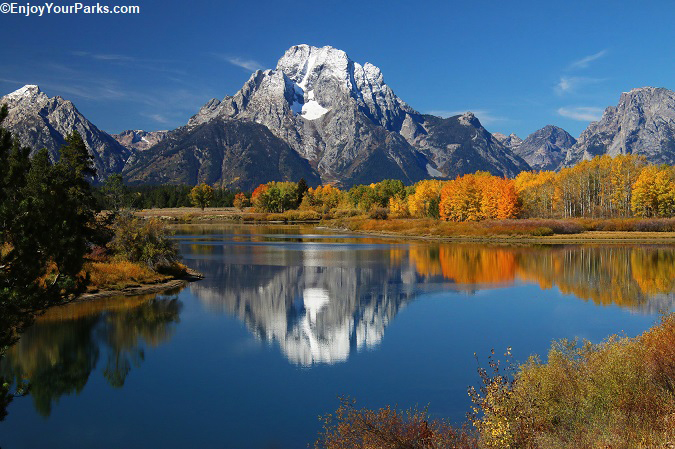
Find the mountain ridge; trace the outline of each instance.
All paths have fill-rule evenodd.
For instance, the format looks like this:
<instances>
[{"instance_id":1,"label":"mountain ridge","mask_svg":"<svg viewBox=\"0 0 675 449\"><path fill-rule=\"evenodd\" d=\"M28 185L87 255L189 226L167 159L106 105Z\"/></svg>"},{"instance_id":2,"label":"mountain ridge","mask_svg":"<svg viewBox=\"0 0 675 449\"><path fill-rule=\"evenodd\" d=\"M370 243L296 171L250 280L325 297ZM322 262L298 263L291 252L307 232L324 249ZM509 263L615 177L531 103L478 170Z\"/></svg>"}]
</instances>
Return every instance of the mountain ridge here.
<instances>
[{"instance_id":1,"label":"mountain ridge","mask_svg":"<svg viewBox=\"0 0 675 449\"><path fill-rule=\"evenodd\" d=\"M16 136L21 144L31 148L31 156L43 148L47 149L52 161L58 160L60 147L65 143L65 139L74 129L80 133L90 153L94 158L94 163L97 173L95 180L102 180L111 174L121 172L132 151L123 146L107 133L99 129L81 114L72 102L59 96L49 97L36 85L26 85L0 98L0 103L8 106L8 115L2 125Z\"/></svg>"},{"instance_id":2,"label":"mountain ridge","mask_svg":"<svg viewBox=\"0 0 675 449\"><path fill-rule=\"evenodd\" d=\"M344 51L328 46L320 48L302 44L289 48L278 61L275 69L256 70L234 95L209 100L182 127L164 131L129 130L110 136L82 116L73 103L58 96L50 98L35 85L27 85L2 97L0 102L9 105L9 117L3 124L34 152L45 146L53 161L67 134L78 129L95 160L99 181L114 173L122 173L131 183L213 183L245 190L271 180L297 180L302 176L312 185L328 183L344 187L392 178L411 184L423 179L447 179L481 170L500 176L514 177L523 170L558 170L597 155L637 154L646 156L649 162L675 164L675 93L665 88L648 87L636 88L622 94L617 105L608 107L600 120L591 123L577 140L564 130L550 124L522 139L514 134L489 133L472 112L445 118L419 113L396 95L377 66L353 61Z\"/></svg>"},{"instance_id":3,"label":"mountain ridge","mask_svg":"<svg viewBox=\"0 0 675 449\"><path fill-rule=\"evenodd\" d=\"M606 108L600 120L593 122L583 131L574 147L570 149L564 162L564 166L568 167L594 156L606 154L612 156L623 154L633 154L646 156L648 161L658 164L662 163L675 164L675 93L667 88L648 87L635 88L622 93L617 106L610 106Z\"/></svg>"}]
</instances>

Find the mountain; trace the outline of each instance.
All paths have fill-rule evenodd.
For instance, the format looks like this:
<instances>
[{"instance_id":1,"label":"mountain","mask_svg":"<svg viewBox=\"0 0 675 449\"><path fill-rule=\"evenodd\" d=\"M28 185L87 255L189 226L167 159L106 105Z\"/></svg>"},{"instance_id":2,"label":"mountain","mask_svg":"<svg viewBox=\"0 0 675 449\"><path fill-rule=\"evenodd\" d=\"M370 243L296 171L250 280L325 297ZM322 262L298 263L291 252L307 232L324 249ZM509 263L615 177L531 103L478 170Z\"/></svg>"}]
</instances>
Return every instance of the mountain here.
<instances>
[{"instance_id":1,"label":"mountain","mask_svg":"<svg viewBox=\"0 0 675 449\"><path fill-rule=\"evenodd\" d=\"M571 166L581 161L599 155L607 154L611 156L622 154L644 155L650 163L659 164L663 163L675 164L675 92L664 88L644 87L622 93L617 107L608 107L599 121L591 123L568 153L563 165Z\"/></svg>"},{"instance_id":2,"label":"mountain","mask_svg":"<svg viewBox=\"0 0 675 449\"><path fill-rule=\"evenodd\" d=\"M552 125L548 125L543 128L534 132L518 145L513 148L513 152L521 157L531 166L533 170L558 170L565 159L569 150L576 143L576 139L563 129Z\"/></svg>"},{"instance_id":3,"label":"mountain","mask_svg":"<svg viewBox=\"0 0 675 449\"><path fill-rule=\"evenodd\" d=\"M28 86L3 98L11 107L9 128L35 149L46 145L54 158L66 133L74 127L81 132L94 156L101 177L121 171L131 183L212 183L248 190L260 183L275 180L297 180L303 176L310 185L332 183L344 187L392 178L411 184L421 179L447 178L483 169L497 175L512 176L529 168L526 162L489 133L472 113L443 118L420 114L399 98L385 82L380 69L369 63L362 65L351 60L344 51L333 48L298 45L287 50L273 70L256 71L235 95L209 101L183 126L171 131L147 132L133 129L111 137L99 130L82 116L71 103L59 97L50 99L35 86Z\"/></svg>"},{"instance_id":4,"label":"mountain","mask_svg":"<svg viewBox=\"0 0 675 449\"><path fill-rule=\"evenodd\" d=\"M453 177L481 170L500 176L514 177L521 171L530 169L529 165L522 159L514 154L483 127L473 113L468 112L462 115L453 116L445 119L429 115L422 116L421 124L426 132L422 133L411 139L416 148L430 159L435 167L427 166L428 174L435 177Z\"/></svg>"},{"instance_id":5,"label":"mountain","mask_svg":"<svg viewBox=\"0 0 675 449\"><path fill-rule=\"evenodd\" d=\"M124 172L125 177L130 183L171 184L184 184L193 185L204 182L210 185L217 184L226 187L251 191L260 184L270 181L298 180L303 177L311 187L318 185L320 180L314 169L285 142L272 134L265 126L249 121L218 118L196 126L180 128L167 134L160 142L148 150L134 154L129 160Z\"/></svg>"},{"instance_id":6,"label":"mountain","mask_svg":"<svg viewBox=\"0 0 675 449\"><path fill-rule=\"evenodd\" d=\"M95 126L79 112L73 103L58 96L50 98L35 85L28 85L0 98L0 104L7 104L9 115L1 125L12 132L24 146L30 146L33 154L46 147L52 160L58 160L60 147L64 144L66 136L76 130L80 133L90 153L94 158L98 181L111 174L120 172L131 152L108 134Z\"/></svg>"},{"instance_id":7,"label":"mountain","mask_svg":"<svg viewBox=\"0 0 675 449\"><path fill-rule=\"evenodd\" d=\"M459 174L475 171L475 167L498 174L511 176L528 167L526 163L492 137L472 114L444 119L420 114L395 95L392 89L385 83L380 69L369 63L362 65L351 60L345 52L331 47L319 48L300 44L286 51L274 70L256 71L237 93L222 100L212 99L188 122L187 129L221 118L245 120L263 124L276 136L284 141L315 168L324 182L337 183L346 187L359 183L368 183L387 178L396 178L408 183L431 177L453 177Z\"/></svg>"},{"instance_id":8,"label":"mountain","mask_svg":"<svg viewBox=\"0 0 675 449\"><path fill-rule=\"evenodd\" d=\"M496 132L492 134L501 144L508 148L512 150L520 145L524 141L519 137L513 133L507 136L504 134Z\"/></svg>"},{"instance_id":9,"label":"mountain","mask_svg":"<svg viewBox=\"0 0 675 449\"><path fill-rule=\"evenodd\" d=\"M148 149L163 140L169 132L165 130L157 131L131 130L127 130L117 134L113 134L112 137L119 143L130 150L143 151Z\"/></svg>"}]
</instances>

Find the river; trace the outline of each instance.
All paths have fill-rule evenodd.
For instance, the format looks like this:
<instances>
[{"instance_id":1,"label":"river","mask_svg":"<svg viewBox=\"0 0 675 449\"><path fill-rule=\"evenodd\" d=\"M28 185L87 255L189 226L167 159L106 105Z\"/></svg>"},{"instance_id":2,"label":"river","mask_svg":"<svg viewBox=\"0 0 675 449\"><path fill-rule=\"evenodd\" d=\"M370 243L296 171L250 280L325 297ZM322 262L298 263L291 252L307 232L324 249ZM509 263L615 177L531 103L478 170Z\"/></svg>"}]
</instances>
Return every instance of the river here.
<instances>
[{"instance_id":1,"label":"river","mask_svg":"<svg viewBox=\"0 0 675 449\"><path fill-rule=\"evenodd\" d=\"M176 237L185 263L206 276L179 291L140 297L99 300L54 308L38 318L0 364L0 376L12 382L29 381L29 395L12 400L0 425L1 448L49 448L305 448L314 441L321 426L318 417L337 409L339 396L348 395L361 406L427 407L430 414L461 424L470 405L466 387L478 383L476 354L483 365L492 347L501 355L509 346L518 362L536 353L544 357L553 340L576 337L598 342L613 334L636 336L653 325L661 312L673 310L675 298L675 247L663 245L589 245L521 246L406 241L340 234L301 226L183 226Z\"/></svg>"}]
</instances>

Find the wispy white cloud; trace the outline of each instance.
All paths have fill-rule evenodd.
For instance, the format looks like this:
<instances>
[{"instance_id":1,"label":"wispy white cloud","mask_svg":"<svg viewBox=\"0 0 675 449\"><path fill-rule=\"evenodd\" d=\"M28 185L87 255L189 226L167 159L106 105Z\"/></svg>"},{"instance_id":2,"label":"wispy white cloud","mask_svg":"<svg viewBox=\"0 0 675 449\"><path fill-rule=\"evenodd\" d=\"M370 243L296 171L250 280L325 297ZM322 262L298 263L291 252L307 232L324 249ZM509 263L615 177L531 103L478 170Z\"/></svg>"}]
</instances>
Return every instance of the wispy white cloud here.
<instances>
[{"instance_id":1,"label":"wispy white cloud","mask_svg":"<svg viewBox=\"0 0 675 449\"><path fill-rule=\"evenodd\" d=\"M602 78L578 77L570 77L562 76L559 81L554 88L555 93L562 96L563 95L576 92L580 88L586 85L600 83L606 80Z\"/></svg>"},{"instance_id":2,"label":"wispy white cloud","mask_svg":"<svg viewBox=\"0 0 675 449\"><path fill-rule=\"evenodd\" d=\"M445 118L463 114L470 111L476 116L483 125L489 125L497 123L501 123L509 121L510 119L502 116L494 115L491 111L483 109L468 109L466 110L432 110L427 112L428 114L438 116Z\"/></svg>"},{"instance_id":3,"label":"wispy white cloud","mask_svg":"<svg viewBox=\"0 0 675 449\"><path fill-rule=\"evenodd\" d=\"M26 83L15 79L4 78L0 78L0 83L5 83L18 85L20 87L27 84L31 84L30 83ZM5 95L2 93L0 93L0 96Z\"/></svg>"},{"instance_id":4,"label":"wispy white cloud","mask_svg":"<svg viewBox=\"0 0 675 449\"><path fill-rule=\"evenodd\" d=\"M215 53L210 54L216 58L227 62L231 64L242 68L248 71L253 71L260 70L264 68L263 64L255 60L232 56Z\"/></svg>"},{"instance_id":5,"label":"wispy white cloud","mask_svg":"<svg viewBox=\"0 0 675 449\"><path fill-rule=\"evenodd\" d=\"M127 62L136 60L136 58L131 56L118 54L109 54L93 53L82 51L73 51L72 54L78 56L82 57L86 57L98 60L109 61L122 61Z\"/></svg>"},{"instance_id":6,"label":"wispy white cloud","mask_svg":"<svg viewBox=\"0 0 675 449\"><path fill-rule=\"evenodd\" d=\"M608 51L607 49L603 49L603 50L591 55L586 56L580 59L575 61L570 64L569 69L579 69L586 68L593 62L607 55Z\"/></svg>"},{"instance_id":7,"label":"wispy white cloud","mask_svg":"<svg viewBox=\"0 0 675 449\"><path fill-rule=\"evenodd\" d=\"M175 60L163 59L157 59L145 57L141 58L129 55L120 54L94 53L83 51L70 51L70 54L86 59L116 65L132 67L136 70L140 70L160 72L167 76L173 75L184 76L188 73L184 70L176 67L181 66ZM59 71L65 72L67 67L62 64L52 63ZM72 67L68 70L72 72L77 72Z\"/></svg>"},{"instance_id":8,"label":"wispy white cloud","mask_svg":"<svg viewBox=\"0 0 675 449\"><path fill-rule=\"evenodd\" d=\"M574 107L562 107L557 110L557 113L561 116L575 120L582 121L598 121L602 116L603 112L603 108L597 107L579 106Z\"/></svg>"},{"instance_id":9,"label":"wispy white cloud","mask_svg":"<svg viewBox=\"0 0 675 449\"><path fill-rule=\"evenodd\" d=\"M166 117L160 114L142 114L156 122L163 124L167 124L171 121Z\"/></svg>"}]
</instances>

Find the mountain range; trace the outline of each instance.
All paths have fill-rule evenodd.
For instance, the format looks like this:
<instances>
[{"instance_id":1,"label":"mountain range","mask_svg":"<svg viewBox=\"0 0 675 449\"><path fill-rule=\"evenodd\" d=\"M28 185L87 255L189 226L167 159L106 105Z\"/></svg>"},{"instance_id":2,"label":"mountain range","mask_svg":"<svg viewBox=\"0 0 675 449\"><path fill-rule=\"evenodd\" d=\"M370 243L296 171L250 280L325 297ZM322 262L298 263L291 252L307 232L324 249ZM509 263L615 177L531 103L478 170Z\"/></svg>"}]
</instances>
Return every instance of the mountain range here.
<instances>
[{"instance_id":1,"label":"mountain range","mask_svg":"<svg viewBox=\"0 0 675 449\"><path fill-rule=\"evenodd\" d=\"M71 101L58 97L50 98L35 85L27 85L0 98L0 103L8 106L8 115L2 125L17 137L22 145L30 147L33 155L42 148L47 148L52 161L57 160L59 155L59 149L65 142L65 137L76 130L80 133L94 159L94 163L97 173L97 179L104 179L111 174L121 172L132 151L120 143L111 136L95 126L80 113Z\"/></svg>"},{"instance_id":2,"label":"mountain range","mask_svg":"<svg viewBox=\"0 0 675 449\"><path fill-rule=\"evenodd\" d=\"M351 60L344 51L333 48L298 45L287 50L274 69L256 71L234 96L209 100L185 125L173 130L161 131L130 130L111 136L90 123L71 102L60 97L48 98L36 85L27 85L1 98L0 103L8 105L9 115L3 125L18 136L21 143L36 150L46 147L54 161L67 133L77 128L94 158L99 181L114 173L122 173L128 183L205 183L250 191L262 182L305 179L310 185L330 183L343 187L374 182L388 178L399 179L408 184L428 178L447 179L481 170L510 178L525 170L557 170L601 154L641 154L654 163L675 163L675 93L665 88L643 87L622 94L618 106L607 108L600 120L590 124L577 140L561 128L549 125L522 139L515 135L491 134L471 112L446 118L419 113L398 97L385 82L380 69L369 63L360 64Z\"/></svg>"}]
</instances>

